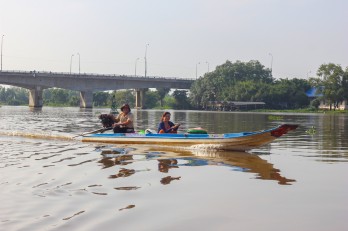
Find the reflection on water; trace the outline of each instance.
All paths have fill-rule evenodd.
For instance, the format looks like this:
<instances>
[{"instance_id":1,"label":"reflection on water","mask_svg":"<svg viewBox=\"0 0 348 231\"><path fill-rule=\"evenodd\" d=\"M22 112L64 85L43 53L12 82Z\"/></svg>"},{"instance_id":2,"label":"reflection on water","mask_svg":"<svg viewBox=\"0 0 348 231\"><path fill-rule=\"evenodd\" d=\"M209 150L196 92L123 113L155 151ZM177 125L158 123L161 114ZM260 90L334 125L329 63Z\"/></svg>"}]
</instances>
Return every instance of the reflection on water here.
<instances>
[{"instance_id":1,"label":"reflection on water","mask_svg":"<svg viewBox=\"0 0 348 231\"><path fill-rule=\"evenodd\" d=\"M164 173L168 173L170 168L178 168L178 160L176 159L159 159L158 162L158 171ZM180 180L181 177L180 176L174 177L170 176L166 176L161 179L160 182L164 185L170 184L171 181L176 180Z\"/></svg>"},{"instance_id":2,"label":"reflection on water","mask_svg":"<svg viewBox=\"0 0 348 231\"><path fill-rule=\"evenodd\" d=\"M113 189L120 190L136 190L140 188L140 187L133 186L131 187L117 187Z\"/></svg>"},{"instance_id":3,"label":"reflection on water","mask_svg":"<svg viewBox=\"0 0 348 231\"><path fill-rule=\"evenodd\" d=\"M135 170L133 169L127 169L123 168L121 169L120 169L118 173L110 176L109 178L115 178L124 177L128 177L134 174L135 174Z\"/></svg>"},{"instance_id":4,"label":"reflection on water","mask_svg":"<svg viewBox=\"0 0 348 231\"><path fill-rule=\"evenodd\" d=\"M257 179L278 181L279 184L284 185L288 185L296 181L293 179L289 179L281 175L279 169L274 168L272 164L261 158L257 155L244 152L232 152L208 150L204 151L200 150L157 148L150 148L147 154L138 155L137 161L157 160L158 164L158 171L162 173L169 173L170 169L175 169L181 167L192 167L212 165L227 167L234 171L253 173L257 174ZM136 149L125 149L109 147L105 146L102 150L98 149L102 157L98 162L103 164L103 168L108 168L117 165L123 166L130 164L134 161L133 155L128 153ZM129 177L137 172L133 169L128 169L121 167L117 174L110 175L110 178ZM162 184L168 184L173 180L179 180L181 176L167 176L161 179ZM144 157L139 159L139 155Z\"/></svg>"},{"instance_id":5,"label":"reflection on water","mask_svg":"<svg viewBox=\"0 0 348 231\"><path fill-rule=\"evenodd\" d=\"M158 170L163 173L168 173L170 168L178 168L178 163L177 159L161 159L159 160L158 161Z\"/></svg>"},{"instance_id":6,"label":"reflection on water","mask_svg":"<svg viewBox=\"0 0 348 231\"><path fill-rule=\"evenodd\" d=\"M86 211L81 211L77 213L76 213L73 215L69 217L63 218L63 220L69 220L76 216L77 216L85 212Z\"/></svg>"},{"instance_id":7,"label":"reflection on water","mask_svg":"<svg viewBox=\"0 0 348 231\"><path fill-rule=\"evenodd\" d=\"M273 167L273 164L268 163L267 161L261 158L257 155L244 152L232 152L210 151L199 151L196 150L192 151L180 151L178 155L182 155L193 156L182 158L188 162L181 166L201 166L208 165L225 166L230 168L231 170L236 171L255 173L257 174L257 179L270 180L276 180L280 184L284 185L296 181L293 179L289 179L280 175L280 170Z\"/></svg>"},{"instance_id":8,"label":"reflection on water","mask_svg":"<svg viewBox=\"0 0 348 231\"><path fill-rule=\"evenodd\" d=\"M166 185L171 183L171 181L176 180L178 180L182 177L178 177L166 176L167 177L163 177L160 181L163 185Z\"/></svg>"},{"instance_id":9,"label":"reflection on water","mask_svg":"<svg viewBox=\"0 0 348 231\"><path fill-rule=\"evenodd\" d=\"M130 209L135 207L135 205L129 205L124 208L119 209L119 211L125 210L126 209Z\"/></svg>"},{"instance_id":10,"label":"reflection on water","mask_svg":"<svg viewBox=\"0 0 348 231\"><path fill-rule=\"evenodd\" d=\"M214 163L224 164L230 166L233 170L238 171L249 172L257 174L257 179L270 180L276 180L279 184L284 185L290 184L296 180L292 179L289 179L280 175L280 170L273 167L273 164L269 163L265 160L261 158L257 155L243 152L217 152L213 153L199 152L193 155L204 156L212 158Z\"/></svg>"}]
</instances>

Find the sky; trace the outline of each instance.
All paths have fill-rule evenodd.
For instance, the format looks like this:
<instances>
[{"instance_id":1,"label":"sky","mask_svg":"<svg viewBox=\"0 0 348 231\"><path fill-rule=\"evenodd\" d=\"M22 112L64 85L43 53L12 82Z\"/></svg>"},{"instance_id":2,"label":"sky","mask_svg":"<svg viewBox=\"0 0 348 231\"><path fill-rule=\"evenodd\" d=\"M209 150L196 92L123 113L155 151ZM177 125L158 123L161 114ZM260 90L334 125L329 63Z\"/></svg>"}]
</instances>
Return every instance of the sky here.
<instances>
[{"instance_id":1,"label":"sky","mask_svg":"<svg viewBox=\"0 0 348 231\"><path fill-rule=\"evenodd\" d=\"M348 0L342 0L171 0L0 0L0 38L2 42L2 62L3 70L70 72L88 73L132 75L145 75L145 51L147 60L147 76L154 76L188 78L195 78L196 74L201 76L226 62L258 60L267 68L272 68L274 78L298 78L315 77L319 66L326 63L334 63L346 68L348 64Z\"/></svg>"}]
</instances>

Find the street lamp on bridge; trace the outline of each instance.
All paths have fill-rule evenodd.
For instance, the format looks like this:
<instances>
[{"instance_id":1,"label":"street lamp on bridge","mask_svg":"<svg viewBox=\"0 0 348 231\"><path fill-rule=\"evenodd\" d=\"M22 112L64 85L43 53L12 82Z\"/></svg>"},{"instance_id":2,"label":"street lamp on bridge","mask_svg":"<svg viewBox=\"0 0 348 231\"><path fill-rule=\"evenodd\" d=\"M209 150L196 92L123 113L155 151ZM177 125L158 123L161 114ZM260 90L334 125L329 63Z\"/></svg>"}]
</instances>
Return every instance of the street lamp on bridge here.
<instances>
[{"instance_id":1,"label":"street lamp on bridge","mask_svg":"<svg viewBox=\"0 0 348 231\"><path fill-rule=\"evenodd\" d=\"M271 57L271 69L270 67L271 71L271 76L272 74L272 70L273 60L273 56L270 52L269 54Z\"/></svg>"},{"instance_id":2,"label":"street lamp on bridge","mask_svg":"<svg viewBox=\"0 0 348 231\"><path fill-rule=\"evenodd\" d=\"M79 76L80 74L80 54L78 52L77 54L79 57Z\"/></svg>"},{"instance_id":3,"label":"street lamp on bridge","mask_svg":"<svg viewBox=\"0 0 348 231\"><path fill-rule=\"evenodd\" d=\"M196 64L196 81L197 79L197 71L198 67L197 66L201 63L199 62L197 63Z\"/></svg>"},{"instance_id":4,"label":"street lamp on bridge","mask_svg":"<svg viewBox=\"0 0 348 231\"><path fill-rule=\"evenodd\" d=\"M145 53L145 58L144 56L145 64L145 78L147 75L147 48L149 45L150 44L146 44Z\"/></svg>"},{"instance_id":5,"label":"street lamp on bridge","mask_svg":"<svg viewBox=\"0 0 348 231\"><path fill-rule=\"evenodd\" d=\"M70 66L70 75L71 73L72 65L72 61L74 54L71 55Z\"/></svg>"},{"instance_id":6,"label":"street lamp on bridge","mask_svg":"<svg viewBox=\"0 0 348 231\"><path fill-rule=\"evenodd\" d=\"M207 64L208 68L208 73L209 71L209 62L208 61L204 62Z\"/></svg>"},{"instance_id":7,"label":"street lamp on bridge","mask_svg":"<svg viewBox=\"0 0 348 231\"><path fill-rule=\"evenodd\" d=\"M137 67L137 62L139 59L138 57L135 61L135 78L137 75L136 76Z\"/></svg>"},{"instance_id":8,"label":"street lamp on bridge","mask_svg":"<svg viewBox=\"0 0 348 231\"><path fill-rule=\"evenodd\" d=\"M1 46L1 72L2 70L2 58L3 54L2 56L3 46L3 41L4 35L2 35Z\"/></svg>"}]
</instances>

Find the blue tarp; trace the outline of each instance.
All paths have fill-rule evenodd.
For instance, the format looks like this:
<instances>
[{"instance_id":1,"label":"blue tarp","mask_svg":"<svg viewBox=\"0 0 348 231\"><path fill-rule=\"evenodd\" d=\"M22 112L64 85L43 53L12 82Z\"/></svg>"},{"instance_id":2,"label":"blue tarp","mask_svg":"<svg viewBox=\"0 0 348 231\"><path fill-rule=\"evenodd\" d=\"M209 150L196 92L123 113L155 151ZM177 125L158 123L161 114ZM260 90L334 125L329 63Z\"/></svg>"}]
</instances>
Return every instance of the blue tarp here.
<instances>
[{"instance_id":1,"label":"blue tarp","mask_svg":"<svg viewBox=\"0 0 348 231\"><path fill-rule=\"evenodd\" d=\"M309 97L320 97L324 95L321 93L316 92L318 91L318 89L314 87L306 91L306 95Z\"/></svg>"}]
</instances>

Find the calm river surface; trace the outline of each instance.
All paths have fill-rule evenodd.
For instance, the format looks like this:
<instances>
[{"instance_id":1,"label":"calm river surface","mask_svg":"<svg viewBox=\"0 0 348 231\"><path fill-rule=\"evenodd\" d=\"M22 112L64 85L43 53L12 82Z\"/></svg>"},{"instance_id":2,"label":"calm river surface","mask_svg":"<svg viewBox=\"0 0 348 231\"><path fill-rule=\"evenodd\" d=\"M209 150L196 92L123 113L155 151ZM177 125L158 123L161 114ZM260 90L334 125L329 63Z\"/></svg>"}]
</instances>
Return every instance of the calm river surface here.
<instances>
[{"instance_id":1,"label":"calm river surface","mask_svg":"<svg viewBox=\"0 0 348 231\"><path fill-rule=\"evenodd\" d=\"M295 123L301 125L298 129L278 139L274 143L247 153L233 152L174 150L153 146L125 146L82 143L80 138L73 135L101 128L97 117L100 113L107 113L109 109L84 110L77 108L57 108L45 107L41 110L32 110L27 107L17 107L1 106L0 114L0 230L135 230L256 230L309 231L348 230L348 115L218 112L172 111L172 121L182 123L182 130L200 126L211 132L219 133L262 130L283 123ZM147 110L133 110L136 120L136 129L156 128L163 111ZM315 132L307 133L313 127Z\"/></svg>"}]
</instances>

